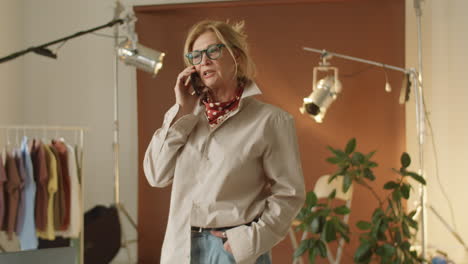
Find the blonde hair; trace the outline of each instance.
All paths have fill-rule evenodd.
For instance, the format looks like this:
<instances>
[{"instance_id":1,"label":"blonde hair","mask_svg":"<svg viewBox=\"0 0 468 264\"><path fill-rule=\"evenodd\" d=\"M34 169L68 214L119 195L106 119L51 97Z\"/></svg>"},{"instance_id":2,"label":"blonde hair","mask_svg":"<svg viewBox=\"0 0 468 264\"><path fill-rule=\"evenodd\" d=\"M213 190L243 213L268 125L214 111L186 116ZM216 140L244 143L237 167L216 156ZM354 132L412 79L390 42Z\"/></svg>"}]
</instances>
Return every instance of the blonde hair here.
<instances>
[{"instance_id":1,"label":"blonde hair","mask_svg":"<svg viewBox=\"0 0 468 264\"><path fill-rule=\"evenodd\" d=\"M244 84L253 81L255 74L255 66L250 56L248 51L247 36L244 31L244 21L241 21L232 25L227 22L208 20L204 20L196 24L190 29L185 42L184 49L184 54L186 54L192 51L195 40L201 35L209 31L214 32L221 43L223 43L234 60L236 67L236 75L238 80ZM186 66L192 65L184 55L184 59ZM239 62L236 59L235 53L238 57Z\"/></svg>"}]
</instances>

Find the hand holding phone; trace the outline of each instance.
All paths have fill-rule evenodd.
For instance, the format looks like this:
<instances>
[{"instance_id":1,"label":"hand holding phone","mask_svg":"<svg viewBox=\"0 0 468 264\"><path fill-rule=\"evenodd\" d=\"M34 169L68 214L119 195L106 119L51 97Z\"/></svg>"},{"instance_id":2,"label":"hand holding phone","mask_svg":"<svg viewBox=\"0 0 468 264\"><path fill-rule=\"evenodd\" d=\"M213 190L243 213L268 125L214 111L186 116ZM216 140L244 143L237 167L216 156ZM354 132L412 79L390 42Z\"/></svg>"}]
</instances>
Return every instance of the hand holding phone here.
<instances>
[{"instance_id":1,"label":"hand holding phone","mask_svg":"<svg viewBox=\"0 0 468 264\"><path fill-rule=\"evenodd\" d=\"M178 118L184 115L192 113L194 109L199 102L201 96L195 96L195 88L190 87L197 87L200 93L202 93L204 87L203 83L199 77L194 76L190 76L197 71L192 65L191 67L187 67L179 73L174 89L176 102L181 108L176 117ZM201 86L201 89L198 88Z\"/></svg>"},{"instance_id":2,"label":"hand holding phone","mask_svg":"<svg viewBox=\"0 0 468 264\"><path fill-rule=\"evenodd\" d=\"M195 72L190 75L190 81L191 85L193 88L197 96L200 96L202 93L204 86L198 73L196 72Z\"/></svg>"}]
</instances>

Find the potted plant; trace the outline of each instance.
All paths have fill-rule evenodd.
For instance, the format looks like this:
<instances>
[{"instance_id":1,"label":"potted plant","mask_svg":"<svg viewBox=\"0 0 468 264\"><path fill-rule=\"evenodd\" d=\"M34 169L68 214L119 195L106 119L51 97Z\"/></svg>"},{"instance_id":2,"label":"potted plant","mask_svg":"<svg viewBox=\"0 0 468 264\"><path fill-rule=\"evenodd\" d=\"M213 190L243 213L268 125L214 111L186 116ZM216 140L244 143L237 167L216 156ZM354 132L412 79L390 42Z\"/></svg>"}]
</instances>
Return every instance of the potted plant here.
<instances>
[{"instance_id":1,"label":"potted plant","mask_svg":"<svg viewBox=\"0 0 468 264\"><path fill-rule=\"evenodd\" d=\"M419 257L416 251L411 248L410 242L418 230L418 224L413 218L416 211L406 212L403 202L409 199L412 187L406 179L411 178L422 184L426 183L423 177L416 173L408 170L411 162L410 156L406 153L401 154L401 167L393 170L397 177L385 183L382 188L389 191L386 197L381 198L369 183L375 180L373 169L379 165L372 158L375 151L366 154L356 151L356 142L354 138L348 141L344 150L328 147L333 156L327 158L327 162L334 164L339 168L329 179L329 183L338 177L342 177L342 190L345 194L353 184L364 186L378 202L378 206L373 212L371 217L357 222L357 227L360 231L359 236L359 245L354 253L354 263L368 263L373 262L394 264L419 263L424 260ZM296 218L300 224L296 227L296 231L308 232L308 237L302 241L294 253L295 258L308 253L309 263L315 263L316 256L327 257L327 248L328 244L341 238L348 243L351 234L348 225L342 220L342 216L350 214L351 210L346 205L334 206L332 202L336 194L336 189L327 198L325 202L318 200L316 194L312 191L308 192L305 204Z\"/></svg>"}]
</instances>

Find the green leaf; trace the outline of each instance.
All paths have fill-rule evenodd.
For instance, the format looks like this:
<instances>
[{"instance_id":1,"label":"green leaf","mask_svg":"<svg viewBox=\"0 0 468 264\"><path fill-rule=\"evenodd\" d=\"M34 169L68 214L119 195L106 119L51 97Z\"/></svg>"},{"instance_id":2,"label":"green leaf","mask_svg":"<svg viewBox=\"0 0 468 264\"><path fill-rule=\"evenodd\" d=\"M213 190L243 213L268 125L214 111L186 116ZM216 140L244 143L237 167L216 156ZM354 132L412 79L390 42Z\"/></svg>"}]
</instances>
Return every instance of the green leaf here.
<instances>
[{"instance_id":1,"label":"green leaf","mask_svg":"<svg viewBox=\"0 0 468 264\"><path fill-rule=\"evenodd\" d=\"M330 199L330 200L335 198L336 196L336 189L335 189L328 195L328 199Z\"/></svg>"},{"instance_id":2,"label":"green leaf","mask_svg":"<svg viewBox=\"0 0 468 264\"><path fill-rule=\"evenodd\" d=\"M386 232L388 228L388 224L387 221L382 221L382 222L379 228L379 234L385 234L385 232Z\"/></svg>"},{"instance_id":3,"label":"green leaf","mask_svg":"<svg viewBox=\"0 0 468 264\"><path fill-rule=\"evenodd\" d=\"M384 185L384 189L390 190L391 189L395 189L399 187L399 184L394 181L390 181L388 182Z\"/></svg>"},{"instance_id":4,"label":"green leaf","mask_svg":"<svg viewBox=\"0 0 468 264\"><path fill-rule=\"evenodd\" d=\"M404 174L411 176L414 180L415 180L422 184L426 185L426 182L424 178L418 174L417 174L413 172L408 172Z\"/></svg>"},{"instance_id":5,"label":"green leaf","mask_svg":"<svg viewBox=\"0 0 468 264\"><path fill-rule=\"evenodd\" d=\"M401 233L399 229L400 228L395 228L394 230L394 234L395 240L399 245L402 241L402 238Z\"/></svg>"},{"instance_id":6,"label":"green leaf","mask_svg":"<svg viewBox=\"0 0 468 264\"><path fill-rule=\"evenodd\" d=\"M375 224L378 220L382 219L381 218L384 214L382 210L383 209L378 208L373 212L372 219L372 223L374 223Z\"/></svg>"},{"instance_id":7,"label":"green leaf","mask_svg":"<svg viewBox=\"0 0 468 264\"><path fill-rule=\"evenodd\" d=\"M381 246L378 247L376 251L377 254L383 257L389 257L395 254L396 249L391 245L387 243L386 243Z\"/></svg>"},{"instance_id":8,"label":"green leaf","mask_svg":"<svg viewBox=\"0 0 468 264\"><path fill-rule=\"evenodd\" d=\"M330 221L326 221L323 231L321 235L322 240L323 240L328 243L329 242L336 240L336 230L334 224Z\"/></svg>"},{"instance_id":9,"label":"green leaf","mask_svg":"<svg viewBox=\"0 0 468 264\"><path fill-rule=\"evenodd\" d=\"M407 168L409 167L411 163L411 159L408 153L404 152L401 156L401 164L403 168Z\"/></svg>"},{"instance_id":10,"label":"green leaf","mask_svg":"<svg viewBox=\"0 0 468 264\"><path fill-rule=\"evenodd\" d=\"M343 159L341 159L337 157L330 157L326 159L327 162L333 164L338 164L343 161L341 160Z\"/></svg>"},{"instance_id":11,"label":"green leaf","mask_svg":"<svg viewBox=\"0 0 468 264\"><path fill-rule=\"evenodd\" d=\"M408 241L404 241L400 246L400 248L403 250L407 250L405 251L409 250L411 245L410 244Z\"/></svg>"},{"instance_id":12,"label":"green leaf","mask_svg":"<svg viewBox=\"0 0 468 264\"><path fill-rule=\"evenodd\" d=\"M348 174L347 173L344 177L343 182L343 189L342 189L345 194L349 189L351 187L352 181L352 177Z\"/></svg>"},{"instance_id":13,"label":"green leaf","mask_svg":"<svg viewBox=\"0 0 468 264\"><path fill-rule=\"evenodd\" d=\"M401 190L395 189L397 190L394 190L392 194L393 200L397 202L400 201L402 195L400 191Z\"/></svg>"},{"instance_id":14,"label":"green leaf","mask_svg":"<svg viewBox=\"0 0 468 264\"><path fill-rule=\"evenodd\" d=\"M327 251L325 243L321 240L318 240L317 243L317 247L321 257L325 258L326 256L327 258Z\"/></svg>"},{"instance_id":15,"label":"green leaf","mask_svg":"<svg viewBox=\"0 0 468 264\"><path fill-rule=\"evenodd\" d=\"M354 158L351 158L350 161L352 166L357 167L358 167L362 164L360 163L359 162L359 161Z\"/></svg>"},{"instance_id":16,"label":"green leaf","mask_svg":"<svg viewBox=\"0 0 468 264\"><path fill-rule=\"evenodd\" d=\"M349 242L349 227L345 223L338 219L337 220L336 225L336 229L337 229L341 236L342 237L343 237L346 242Z\"/></svg>"},{"instance_id":17,"label":"green leaf","mask_svg":"<svg viewBox=\"0 0 468 264\"><path fill-rule=\"evenodd\" d=\"M309 210L318 203L317 202L318 199L315 193L316 192L310 191L307 193L306 200L306 206Z\"/></svg>"},{"instance_id":18,"label":"green leaf","mask_svg":"<svg viewBox=\"0 0 468 264\"><path fill-rule=\"evenodd\" d=\"M315 244L317 240L313 238L309 239L308 240L308 248L310 249L315 247Z\"/></svg>"},{"instance_id":19,"label":"green leaf","mask_svg":"<svg viewBox=\"0 0 468 264\"><path fill-rule=\"evenodd\" d=\"M417 230L418 228L418 223L410 217L405 215L404 217L405 221L409 224L408 225Z\"/></svg>"},{"instance_id":20,"label":"green leaf","mask_svg":"<svg viewBox=\"0 0 468 264\"><path fill-rule=\"evenodd\" d=\"M367 167L372 168L373 168L378 166L378 163L374 162L372 162L372 161L368 163Z\"/></svg>"},{"instance_id":21,"label":"green leaf","mask_svg":"<svg viewBox=\"0 0 468 264\"><path fill-rule=\"evenodd\" d=\"M408 199L410 194L410 185L408 184L403 184L400 188L400 190L402 194L402 196L406 199Z\"/></svg>"},{"instance_id":22,"label":"green leaf","mask_svg":"<svg viewBox=\"0 0 468 264\"><path fill-rule=\"evenodd\" d=\"M355 149L356 145L356 140L355 138L351 138L353 139L349 140L347 144L345 149L345 153L348 155L352 153Z\"/></svg>"},{"instance_id":23,"label":"green leaf","mask_svg":"<svg viewBox=\"0 0 468 264\"><path fill-rule=\"evenodd\" d=\"M297 216L295 217L300 221L304 221L311 213L311 211L309 209L305 208L301 208L301 209Z\"/></svg>"},{"instance_id":24,"label":"green leaf","mask_svg":"<svg viewBox=\"0 0 468 264\"><path fill-rule=\"evenodd\" d=\"M378 234L379 230L382 220L382 218L378 219L377 221L373 222L373 225L371 230L370 235L374 240L378 240Z\"/></svg>"},{"instance_id":25,"label":"green leaf","mask_svg":"<svg viewBox=\"0 0 468 264\"><path fill-rule=\"evenodd\" d=\"M299 245L297 249L295 251L293 257L294 255L294 258L301 256L309 247L309 240L311 239L306 239L308 240L302 240Z\"/></svg>"},{"instance_id":26,"label":"green leaf","mask_svg":"<svg viewBox=\"0 0 468 264\"><path fill-rule=\"evenodd\" d=\"M365 242L361 244L356 251L354 257L354 261L357 262L362 262L368 258L372 255L371 248L371 244L367 242Z\"/></svg>"},{"instance_id":27,"label":"green leaf","mask_svg":"<svg viewBox=\"0 0 468 264\"><path fill-rule=\"evenodd\" d=\"M315 264L315 259L318 252L318 248L314 247L313 249L309 250L309 263L311 264Z\"/></svg>"},{"instance_id":28,"label":"green leaf","mask_svg":"<svg viewBox=\"0 0 468 264\"><path fill-rule=\"evenodd\" d=\"M369 230L372 226L372 224L368 222L364 221L360 221L355 225L361 230Z\"/></svg>"},{"instance_id":29,"label":"green leaf","mask_svg":"<svg viewBox=\"0 0 468 264\"><path fill-rule=\"evenodd\" d=\"M365 159L364 155L363 154L359 152L355 152L354 154L353 152L352 160L353 160L358 164L363 164Z\"/></svg>"},{"instance_id":30,"label":"green leaf","mask_svg":"<svg viewBox=\"0 0 468 264\"><path fill-rule=\"evenodd\" d=\"M347 156L344 152L338 149L333 149L332 147L328 146L327 148L334 154L335 154L337 158L344 160Z\"/></svg>"},{"instance_id":31,"label":"green leaf","mask_svg":"<svg viewBox=\"0 0 468 264\"><path fill-rule=\"evenodd\" d=\"M387 221L385 217L382 217L381 219L376 222L371 230L371 234L375 237L380 241L386 241L387 239L385 234L388 227Z\"/></svg>"},{"instance_id":32,"label":"green leaf","mask_svg":"<svg viewBox=\"0 0 468 264\"><path fill-rule=\"evenodd\" d=\"M343 206L336 207L334 210L335 213L341 215L345 215L350 213L351 212L349 208L345 205L341 205Z\"/></svg>"},{"instance_id":33,"label":"green leaf","mask_svg":"<svg viewBox=\"0 0 468 264\"><path fill-rule=\"evenodd\" d=\"M412 237L411 236L408 225L406 224L408 223L402 222L402 229L404 237L408 238Z\"/></svg>"},{"instance_id":34,"label":"green leaf","mask_svg":"<svg viewBox=\"0 0 468 264\"><path fill-rule=\"evenodd\" d=\"M364 177L372 181L376 180L375 179L375 176L372 171L371 169L367 168L365 168L363 172Z\"/></svg>"},{"instance_id":35,"label":"green leaf","mask_svg":"<svg viewBox=\"0 0 468 264\"><path fill-rule=\"evenodd\" d=\"M377 151L373 151L365 155L366 160L367 160L371 159L376 152Z\"/></svg>"},{"instance_id":36,"label":"green leaf","mask_svg":"<svg viewBox=\"0 0 468 264\"><path fill-rule=\"evenodd\" d=\"M349 227L339 218L335 216L333 217L336 229L340 232L341 232L345 233L349 231Z\"/></svg>"},{"instance_id":37,"label":"green leaf","mask_svg":"<svg viewBox=\"0 0 468 264\"><path fill-rule=\"evenodd\" d=\"M323 209L321 209L316 211L317 215L326 217L329 216L330 212L331 214L331 209L327 208Z\"/></svg>"},{"instance_id":38,"label":"green leaf","mask_svg":"<svg viewBox=\"0 0 468 264\"><path fill-rule=\"evenodd\" d=\"M330 176L328 180L328 183L331 183L334 179L340 175L342 174L340 172L336 172L336 173Z\"/></svg>"}]
</instances>

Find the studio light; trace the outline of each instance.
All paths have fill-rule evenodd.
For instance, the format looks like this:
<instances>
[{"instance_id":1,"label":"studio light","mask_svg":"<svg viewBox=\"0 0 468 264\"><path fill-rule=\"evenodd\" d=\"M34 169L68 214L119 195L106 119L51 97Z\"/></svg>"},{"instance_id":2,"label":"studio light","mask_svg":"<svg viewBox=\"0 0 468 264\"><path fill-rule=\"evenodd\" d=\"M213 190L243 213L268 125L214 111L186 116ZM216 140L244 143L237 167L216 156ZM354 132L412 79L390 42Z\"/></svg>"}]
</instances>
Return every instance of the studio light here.
<instances>
[{"instance_id":1,"label":"studio light","mask_svg":"<svg viewBox=\"0 0 468 264\"><path fill-rule=\"evenodd\" d=\"M303 99L303 104L299 111L303 114L308 114L312 118L318 123L322 123L325 116L327 110L338 95L341 91L341 84L338 78L338 70L336 67L324 66L320 66L318 67L314 67L313 82L313 90L311 94L307 97ZM334 71L334 75L328 75L324 78L319 80L320 81L316 82L318 71L330 71Z\"/></svg>"},{"instance_id":2,"label":"studio light","mask_svg":"<svg viewBox=\"0 0 468 264\"><path fill-rule=\"evenodd\" d=\"M163 65L163 61L165 53L154 50L144 46L138 43L134 44L131 40L127 40L120 43L117 48L117 52L119 59L125 63L125 64L133 66L141 70L151 73L154 78Z\"/></svg>"}]
</instances>

